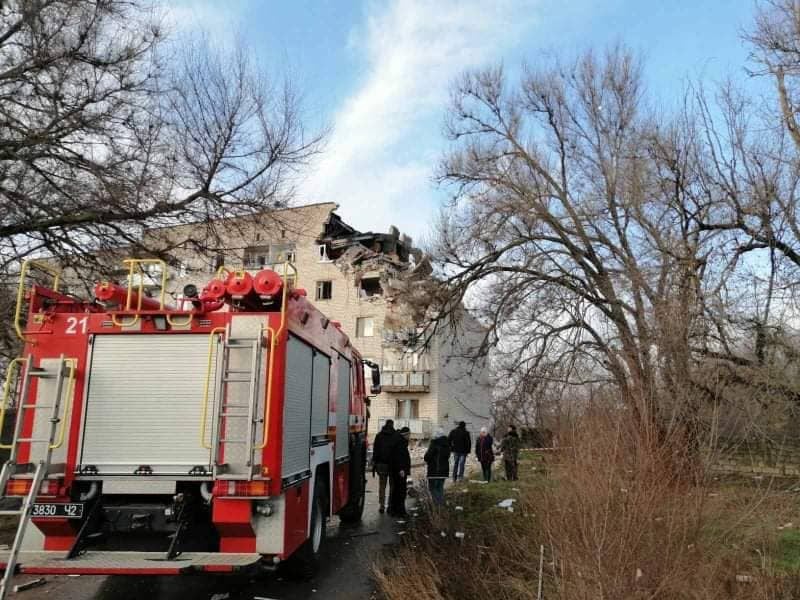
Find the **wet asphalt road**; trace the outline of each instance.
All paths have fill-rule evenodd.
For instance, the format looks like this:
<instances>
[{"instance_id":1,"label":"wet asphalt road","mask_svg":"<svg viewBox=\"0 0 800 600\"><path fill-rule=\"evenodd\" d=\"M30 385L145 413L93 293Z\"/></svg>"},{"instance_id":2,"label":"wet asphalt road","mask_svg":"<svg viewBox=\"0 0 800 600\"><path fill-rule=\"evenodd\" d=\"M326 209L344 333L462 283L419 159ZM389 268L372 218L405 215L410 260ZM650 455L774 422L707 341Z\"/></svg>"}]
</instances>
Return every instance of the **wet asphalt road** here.
<instances>
[{"instance_id":1,"label":"wet asphalt road","mask_svg":"<svg viewBox=\"0 0 800 600\"><path fill-rule=\"evenodd\" d=\"M375 558L385 547L398 543L397 531L405 527L389 517L378 513L376 486L377 479L368 479L367 503L362 522L355 526L340 526L336 517L329 522L320 570L310 579L297 578L281 572L261 574L257 577L238 575L197 575L153 577L45 576L46 584L12 596L18 598L72 600L231 600L262 598L266 600L304 600L310 598L345 600L365 600L372 597L374 589L371 578L371 567ZM15 578L15 584L42 577L21 575Z\"/></svg>"}]
</instances>

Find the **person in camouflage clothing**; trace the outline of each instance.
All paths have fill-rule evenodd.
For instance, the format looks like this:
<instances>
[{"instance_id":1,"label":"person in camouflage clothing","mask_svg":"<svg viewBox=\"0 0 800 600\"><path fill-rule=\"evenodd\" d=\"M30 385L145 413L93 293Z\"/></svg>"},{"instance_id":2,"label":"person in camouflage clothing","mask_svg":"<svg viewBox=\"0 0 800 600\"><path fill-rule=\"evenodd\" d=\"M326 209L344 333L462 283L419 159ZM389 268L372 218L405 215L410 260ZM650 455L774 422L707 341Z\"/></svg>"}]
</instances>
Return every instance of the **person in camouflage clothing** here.
<instances>
[{"instance_id":1,"label":"person in camouflage clothing","mask_svg":"<svg viewBox=\"0 0 800 600\"><path fill-rule=\"evenodd\" d=\"M503 457L507 481L516 481L518 478L518 462L521 443L519 436L514 425L510 423L507 433L502 439L500 447Z\"/></svg>"}]
</instances>

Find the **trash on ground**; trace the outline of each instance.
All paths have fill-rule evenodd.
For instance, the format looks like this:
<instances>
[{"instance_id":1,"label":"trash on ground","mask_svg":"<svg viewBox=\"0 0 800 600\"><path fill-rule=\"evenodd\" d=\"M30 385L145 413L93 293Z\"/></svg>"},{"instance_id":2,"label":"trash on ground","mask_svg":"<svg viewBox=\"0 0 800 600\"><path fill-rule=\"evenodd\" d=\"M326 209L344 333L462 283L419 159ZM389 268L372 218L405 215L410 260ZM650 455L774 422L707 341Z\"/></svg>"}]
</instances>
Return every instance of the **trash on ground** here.
<instances>
[{"instance_id":1,"label":"trash on ground","mask_svg":"<svg viewBox=\"0 0 800 600\"><path fill-rule=\"evenodd\" d=\"M441 537L446 538L447 536L446 532L444 531L441 532Z\"/></svg>"},{"instance_id":2,"label":"trash on ground","mask_svg":"<svg viewBox=\"0 0 800 600\"><path fill-rule=\"evenodd\" d=\"M455 509L457 511L463 511L463 506L456 506Z\"/></svg>"},{"instance_id":3,"label":"trash on ground","mask_svg":"<svg viewBox=\"0 0 800 600\"><path fill-rule=\"evenodd\" d=\"M509 498L501 501L497 504L498 507L503 508L508 508L512 507L513 503L518 500L513 498Z\"/></svg>"},{"instance_id":4,"label":"trash on ground","mask_svg":"<svg viewBox=\"0 0 800 600\"><path fill-rule=\"evenodd\" d=\"M28 590L45 584L47 580L43 578L39 578L27 582L15 585L13 590L15 594L16 593Z\"/></svg>"},{"instance_id":5,"label":"trash on ground","mask_svg":"<svg viewBox=\"0 0 800 600\"><path fill-rule=\"evenodd\" d=\"M465 535L465 533L463 532L455 532L454 536L457 538L462 539L464 539Z\"/></svg>"},{"instance_id":6,"label":"trash on ground","mask_svg":"<svg viewBox=\"0 0 800 600\"><path fill-rule=\"evenodd\" d=\"M227 593L218 593L213 595L210 599L211 600L228 600L230 597L230 593L225 592Z\"/></svg>"},{"instance_id":7,"label":"trash on ground","mask_svg":"<svg viewBox=\"0 0 800 600\"><path fill-rule=\"evenodd\" d=\"M736 576L736 581L740 583L752 583L754 580L753 576L750 575L738 574Z\"/></svg>"},{"instance_id":8,"label":"trash on ground","mask_svg":"<svg viewBox=\"0 0 800 600\"><path fill-rule=\"evenodd\" d=\"M512 491L519 492L520 490L519 488L513 487L512 486Z\"/></svg>"},{"instance_id":9,"label":"trash on ground","mask_svg":"<svg viewBox=\"0 0 800 600\"><path fill-rule=\"evenodd\" d=\"M636 578L637 580L642 578L643 576L643 571L639 568L637 568L636 571Z\"/></svg>"},{"instance_id":10,"label":"trash on ground","mask_svg":"<svg viewBox=\"0 0 800 600\"><path fill-rule=\"evenodd\" d=\"M404 520L397 520L396 523L399 524L406 524L406 521Z\"/></svg>"},{"instance_id":11,"label":"trash on ground","mask_svg":"<svg viewBox=\"0 0 800 600\"><path fill-rule=\"evenodd\" d=\"M400 536L407 534L407 531L399 531L396 533Z\"/></svg>"}]
</instances>

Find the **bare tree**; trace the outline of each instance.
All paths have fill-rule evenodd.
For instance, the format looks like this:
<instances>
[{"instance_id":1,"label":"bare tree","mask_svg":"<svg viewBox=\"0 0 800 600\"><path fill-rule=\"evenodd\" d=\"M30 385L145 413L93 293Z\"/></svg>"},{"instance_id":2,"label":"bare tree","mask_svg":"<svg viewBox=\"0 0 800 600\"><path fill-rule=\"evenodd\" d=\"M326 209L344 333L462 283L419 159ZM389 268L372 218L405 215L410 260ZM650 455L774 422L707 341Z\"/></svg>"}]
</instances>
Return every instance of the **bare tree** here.
<instances>
[{"instance_id":1,"label":"bare tree","mask_svg":"<svg viewBox=\"0 0 800 600\"><path fill-rule=\"evenodd\" d=\"M535 374L542 364L580 359L599 381L610 378L620 392L621 401L641 423L692 423L697 409L688 372L689 346L701 308L700 295L715 233L700 229L708 204L697 181L691 122L658 120L644 103L639 62L631 53L617 46L600 57L590 52L572 63L527 70L518 85L511 86L500 68L465 75L454 88L448 131L455 145L440 167L439 180L454 189L454 202L443 218L435 254L445 275L446 300L433 318L440 323L466 300L476 306L490 324L484 348L499 347L501 352L515 356L511 369Z\"/></svg>"},{"instance_id":2,"label":"bare tree","mask_svg":"<svg viewBox=\"0 0 800 600\"><path fill-rule=\"evenodd\" d=\"M0 275L7 275L23 257L46 255L74 265L87 263L95 268L104 251L126 246L133 252L166 256L173 247L189 245L200 252L214 245L218 225L230 216L255 218L266 210L286 204L291 195L291 174L319 149L321 135L304 132L298 98L289 81L269 78L241 43L226 49L201 38L168 45L156 13L140 0L13 0L0 4ZM142 235L143 229L190 222L206 224L205 234L178 239L174 236Z\"/></svg>"}]
</instances>

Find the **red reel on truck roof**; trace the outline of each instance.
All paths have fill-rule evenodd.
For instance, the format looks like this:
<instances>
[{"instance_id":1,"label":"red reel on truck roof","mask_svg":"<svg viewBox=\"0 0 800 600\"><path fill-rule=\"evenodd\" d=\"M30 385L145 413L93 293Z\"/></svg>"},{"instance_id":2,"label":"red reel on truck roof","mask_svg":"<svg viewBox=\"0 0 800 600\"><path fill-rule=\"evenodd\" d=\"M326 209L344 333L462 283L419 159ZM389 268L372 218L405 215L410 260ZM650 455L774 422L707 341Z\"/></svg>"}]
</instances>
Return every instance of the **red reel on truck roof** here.
<instances>
[{"instance_id":1,"label":"red reel on truck roof","mask_svg":"<svg viewBox=\"0 0 800 600\"><path fill-rule=\"evenodd\" d=\"M231 272L228 276L225 283L227 294L234 299L242 299L249 295L253 290L253 278L249 273L242 271L237 272Z\"/></svg>"},{"instance_id":2,"label":"red reel on truck roof","mask_svg":"<svg viewBox=\"0 0 800 600\"><path fill-rule=\"evenodd\" d=\"M203 289L200 296L200 300L216 301L224 299L226 292L225 282L219 279L213 279L206 284L206 285Z\"/></svg>"},{"instance_id":3,"label":"red reel on truck roof","mask_svg":"<svg viewBox=\"0 0 800 600\"><path fill-rule=\"evenodd\" d=\"M253 286L255 293L262 297L265 296L274 297L281 293L283 286L283 281L280 275L272 270L266 269L258 272L255 276Z\"/></svg>"},{"instance_id":4,"label":"red reel on truck roof","mask_svg":"<svg viewBox=\"0 0 800 600\"><path fill-rule=\"evenodd\" d=\"M111 304L115 305L122 310L126 309L129 290L119 285L107 281L96 283L94 290L95 298L103 304ZM141 299L141 308L139 304L140 300L138 292L130 290L130 303L127 307L132 310L136 310L140 308L143 310L161 310L162 306L158 300L144 296Z\"/></svg>"}]
</instances>

